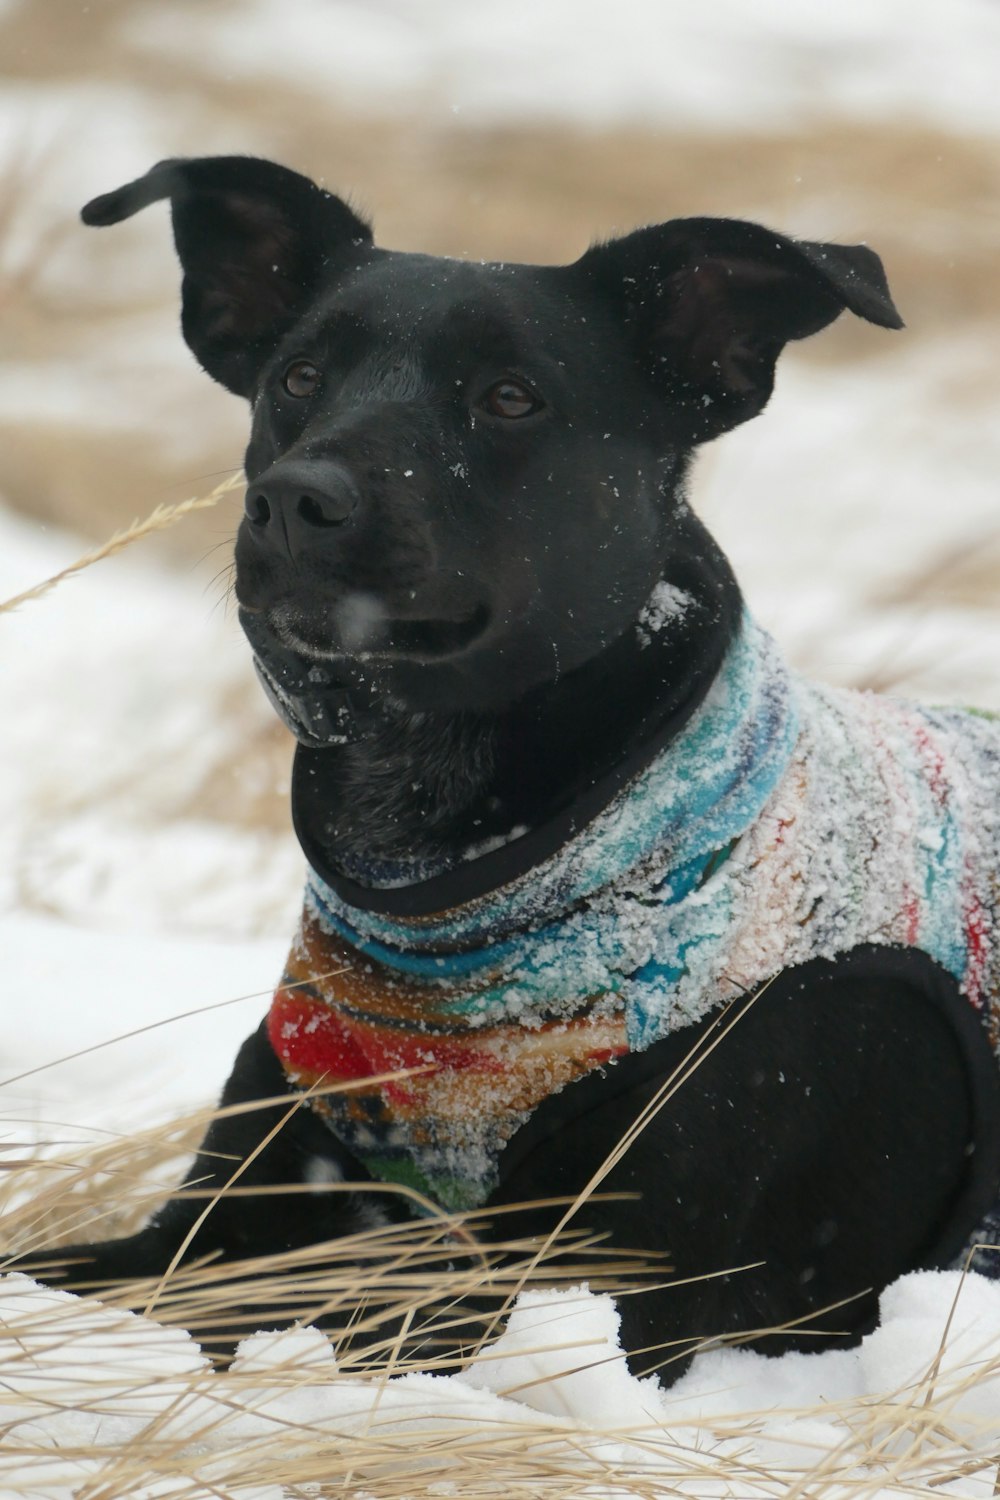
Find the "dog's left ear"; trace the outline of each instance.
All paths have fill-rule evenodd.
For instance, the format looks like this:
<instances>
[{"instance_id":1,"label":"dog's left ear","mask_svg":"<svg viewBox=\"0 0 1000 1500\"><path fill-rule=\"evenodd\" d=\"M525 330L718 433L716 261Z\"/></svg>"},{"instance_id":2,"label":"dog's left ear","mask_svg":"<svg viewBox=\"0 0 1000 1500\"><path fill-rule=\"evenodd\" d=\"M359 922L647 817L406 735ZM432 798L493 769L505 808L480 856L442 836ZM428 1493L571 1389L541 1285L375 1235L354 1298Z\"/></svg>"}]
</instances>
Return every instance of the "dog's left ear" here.
<instances>
[{"instance_id":1,"label":"dog's left ear","mask_svg":"<svg viewBox=\"0 0 1000 1500\"><path fill-rule=\"evenodd\" d=\"M866 247L795 241L750 222L694 217L653 226L590 249L576 265L617 306L635 344L636 354L659 389L675 408L690 442L702 442L758 414L771 395L777 358L787 340L803 338L830 324L844 308L882 327L902 328L879 257Z\"/></svg>"}]
</instances>

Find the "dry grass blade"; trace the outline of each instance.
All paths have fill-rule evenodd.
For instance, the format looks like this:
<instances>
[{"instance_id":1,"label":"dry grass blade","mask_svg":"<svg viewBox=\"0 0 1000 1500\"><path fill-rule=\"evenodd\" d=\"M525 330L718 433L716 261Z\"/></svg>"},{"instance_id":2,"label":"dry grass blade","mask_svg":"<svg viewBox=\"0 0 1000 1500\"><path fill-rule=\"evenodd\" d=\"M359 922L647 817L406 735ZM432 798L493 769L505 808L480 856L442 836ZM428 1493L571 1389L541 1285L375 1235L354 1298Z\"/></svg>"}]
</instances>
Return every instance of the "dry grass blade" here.
<instances>
[{"instance_id":1,"label":"dry grass blade","mask_svg":"<svg viewBox=\"0 0 1000 1500\"><path fill-rule=\"evenodd\" d=\"M489 1366L492 1320L463 1306L485 1290L502 1302L528 1281L558 1290L586 1280L595 1288L629 1292L665 1270L609 1248L568 1223L557 1243L519 1237L515 1208L461 1216L479 1255L456 1253L453 1215L367 1230L339 1241L336 1262L322 1246L241 1265L188 1264L168 1278L109 1289L100 1316L116 1319L100 1360L88 1352L96 1312L83 1302L60 1298L0 1332L0 1483L19 1496L71 1493L86 1500L124 1500L156 1493L196 1500L264 1493L399 1500L438 1493L464 1500L529 1500L736 1494L744 1498L938 1495L948 1485L991 1485L998 1464L994 1434L971 1430L958 1407L1000 1374L1000 1352L964 1369L935 1358L922 1378L882 1397L782 1412L783 1440L769 1451L757 1441L773 1413L752 1410L665 1423L652 1407L649 1420L593 1429L532 1407L537 1379L481 1404L448 1382L418 1387L420 1402L395 1378L418 1370L449 1374L475 1354ZM33 1162L0 1180L0 1209L8 1235L37 1240L41 1221L89 1219L88 1227L114 1203L139 1216L159 1194L150 1188L202 1134L209 1111L187 1121ZM158 1368L154 1325L136 1325L127 1311L143 1307L156 1288L164 1352L176 1348L177 1329L224 1324L246 1332L279 1317L303 1323L329 1313L342 1330L335 1365L301 1342L264 1366L238 1365L226 1372ZM608 1351L565 1327L565 1310L558 1306L529 1353L554 1355L563 1375L609 1364ZM57 1451L25 1418L29 1401L67 1426ZM835 1419L843 1440L824 1447L814 1425ZM137 1329L151 1363L129 1363Z\"/></svg>"},{"instance_id":2,"label":"dry grass blade","mask_svg":"<svg viewBox=\"0 0 1000 1500\"><path fill-rule=\"evenodd\" d=\"M550 1252L581 1208L592 1199L600 1185L623 1158L641 1133L684 1084L725 1039L730 1032L769 988L770 981L752 995L740 995L725 1006L705 1034L698 1039L660 1086L565 1211L538 1250L539 1261ZM538 1267L533 1262L525 1268L525 1281L515 1287L497 1315L497 1320L509 1312L514 1300Z\"/></svg>"},{"instance_id":3,"label":"dry grass blade","mask_svg":"<svg viewBox=\"0 0 1000 1500\"><path fill-rule=\"evenodd\" d=\"M565 1293L585 1281L593 1290L628 1296L669 1280L669 1269L648 1257L613 1249L578 1225L577 1215L639 1132L747 1012L747 998L735 1002L653 1098L579 1197L551 1202L559 1233L533 1237L517 1233L518 1205L460 1215L442 1213L356 1232L337 1241L242 1263L195 1262L175 1265L167 1276L100 1287L101 1305L51 1295L0 1329L0 1483L21 1497L72 1494L79 1500L136 1500L141 1497L345 1496L398 1500L438 1493L464 1500L617 1500L632 1496L828 1497L833 1500L940 1493L957 1485L991 1486L998 1470L995 1425L974 1418L1000 1379L1000 1353L988 1350L958 1366L937 1349L922 1376L883 1396L781 1411L781 1441L767 1437L773 1411L687 1412L680 1426L650 1400L647 1419L604 1426L549 1415L544 1393L560 1381L612 1372L617 1358L606 1343L566 1323L566 1301L547 1306L518 1357L529 1360L526 1378L510 1381L501 1365L489 1396L448 1380L408 1386L399 1376L453 1375L475 1358L483 1371L508 1354L492 1348L505 1310L526 1285ZM48 1151L0 1176L0 1210L9 1244L30 1247L65 1237L127 1231L145 1216L217 1110L55 1157ZM279 1324L303 1330L322 1317L336 1330L336 1365L320 1335L303 1334L261 1365L245 1359L224 1371L170 1365L185 1330L224 1330L236 1337ZM298 1191L349 1193L347 1183L244 1187L235 1161L225 1190L190 1182L182 1193L211 1207L224 1195L283 1195ZM286 1095L231 1107L229 1114L290 1105ZM98 1358L93 1355L94 1319L112 1319ZM663 1348L664 1365L691 1352L691 1340ZM56 1455L45 1425L66 1422ZM156 1304L156 1324L130 1317Z\"/></svg>"},{"instance_id":4,"label":"dry grass blade","mask_svg":"<svg viewBox=\"0 0 1000 1500\"><path fill-rule=\"evenodd\" d=\"M127 1040L199 1015L236 1005L251 999L269 999L273 993L273 985L266 989L230 997L185 1011L174 1013L126 1032L119 1032L87 1047L58 1057L0 1080L0 1089L16 1084L60 1065L100 1051L121 1041ZM282 987L288 992L332 978L344 972L341 968L317 974L312 974L301 980L287 983Z\"/></svg>"},{"instance_id":5,"label":"dry grass blade","mask_svg":"<svg viewBox=\"0 0 1000 1500\"><path fill-rule=\"evenodd\" d=\"M137 520L127 527L117 532L99 547L91 550L57 573L26 590L0 603L0 613L10 612L27 602L41 597L61 583L151 534L164 531L192 513L215 506L222 497L243 486L244 481L242 473L236 473L226 478L206 496L193 498L174 504L160 504L143 520Z\"/></svg>"}]
</instances>

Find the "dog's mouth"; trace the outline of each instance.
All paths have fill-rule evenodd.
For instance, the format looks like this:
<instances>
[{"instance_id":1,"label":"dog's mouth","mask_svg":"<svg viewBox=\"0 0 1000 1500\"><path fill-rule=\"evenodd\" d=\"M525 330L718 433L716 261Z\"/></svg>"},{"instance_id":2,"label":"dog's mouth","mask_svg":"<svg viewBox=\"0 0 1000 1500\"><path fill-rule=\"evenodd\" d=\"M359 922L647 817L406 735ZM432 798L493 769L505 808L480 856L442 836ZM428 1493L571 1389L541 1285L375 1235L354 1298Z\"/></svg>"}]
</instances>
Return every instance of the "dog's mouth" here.
<instances>
[{"instance_id":1,"label":"dog's mouth","mask_svg":"<svg viewBox=\"0 0 1000 1500\"><path fill-rule=\"evenodd\" d=\"M332 619L315 619L286 607L278 607L271 616L275 632L282 642L306 657L326 661L350 660L373 664L406 661L429 664L462 654L485 632L491 617L487 605L481 602L460 618L395 618L388 615L371 596L358 595L331 609Z\"/></svg>"},{"instance_id":2,"label":"dog's mouth","mask_svg":"<svg viewBox=\"0 0 1000 1500\"><path fill-rule=\"evenodd\" d=\"M489 621L489 610L482 603L466 619L456 620L417 619L389 621L384 639L375 649L358 651L358 657L363 660L368 658L408 656L429 660L451 656L465 650L484 632Z\"/></svg>"}]
</instances>

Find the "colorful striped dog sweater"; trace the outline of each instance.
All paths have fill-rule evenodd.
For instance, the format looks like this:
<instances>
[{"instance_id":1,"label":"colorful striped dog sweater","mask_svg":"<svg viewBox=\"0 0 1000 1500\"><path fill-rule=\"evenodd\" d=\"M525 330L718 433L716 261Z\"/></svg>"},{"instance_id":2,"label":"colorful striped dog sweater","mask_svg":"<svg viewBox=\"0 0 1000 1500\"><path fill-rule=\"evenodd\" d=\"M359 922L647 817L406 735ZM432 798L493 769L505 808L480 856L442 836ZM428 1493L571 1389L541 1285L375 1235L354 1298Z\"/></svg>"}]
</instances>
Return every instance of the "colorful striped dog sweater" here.
<instances>
[{"instance_id":1,"label":"colorful striped dog sweater","mask_svg":"<svg viewBox=\"0 0 1000 1500\"><path fill-rule=\"evenodd\" d=\"M1000 724L976 713L923 708L887 697L819 687L789 671L769 637L746 616L716 681L684 729L605 809L550 858L489 895L429 917L394 918L349 905L314 872L309 877L301 926L269 1017L269 1038L294 1086L354 1084L312 1100L345 1146L379 1179L405 1183L450 1209L478 1206L495 1187L501 1150L542 1100L590 1072L686 1026L793 964L841 955L863 943L921 950L951 975L994 1039L1000 1027L1000 945L998 935Z\"/></svg>"}]
</instances>

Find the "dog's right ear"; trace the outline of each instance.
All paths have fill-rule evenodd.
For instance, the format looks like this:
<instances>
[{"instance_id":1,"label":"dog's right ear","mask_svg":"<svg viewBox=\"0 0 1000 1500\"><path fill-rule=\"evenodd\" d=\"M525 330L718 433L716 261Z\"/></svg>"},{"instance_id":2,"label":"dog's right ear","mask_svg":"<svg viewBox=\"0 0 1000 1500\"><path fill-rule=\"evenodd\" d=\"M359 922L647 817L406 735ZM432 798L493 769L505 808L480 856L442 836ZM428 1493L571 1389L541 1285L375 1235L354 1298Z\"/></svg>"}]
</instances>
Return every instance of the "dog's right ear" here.
<instances>
[{"instance_id":1,"label":"dog's right ear","mask_svg":"<svg viewBox=\"0 0 1000 1500\"><path fill-rule=\"evenodd\" d=\"M164 160L142 178L88 202L81 215L89 226L119 223L155 201L170 199L175 243L184 273L182 291L182 331L187 342L208 374L238 395L249 396L261 365L321 282L373 241L370 227L343 202L302 175L271 162L246 156Z\"/></svg>"}]
</instances>

